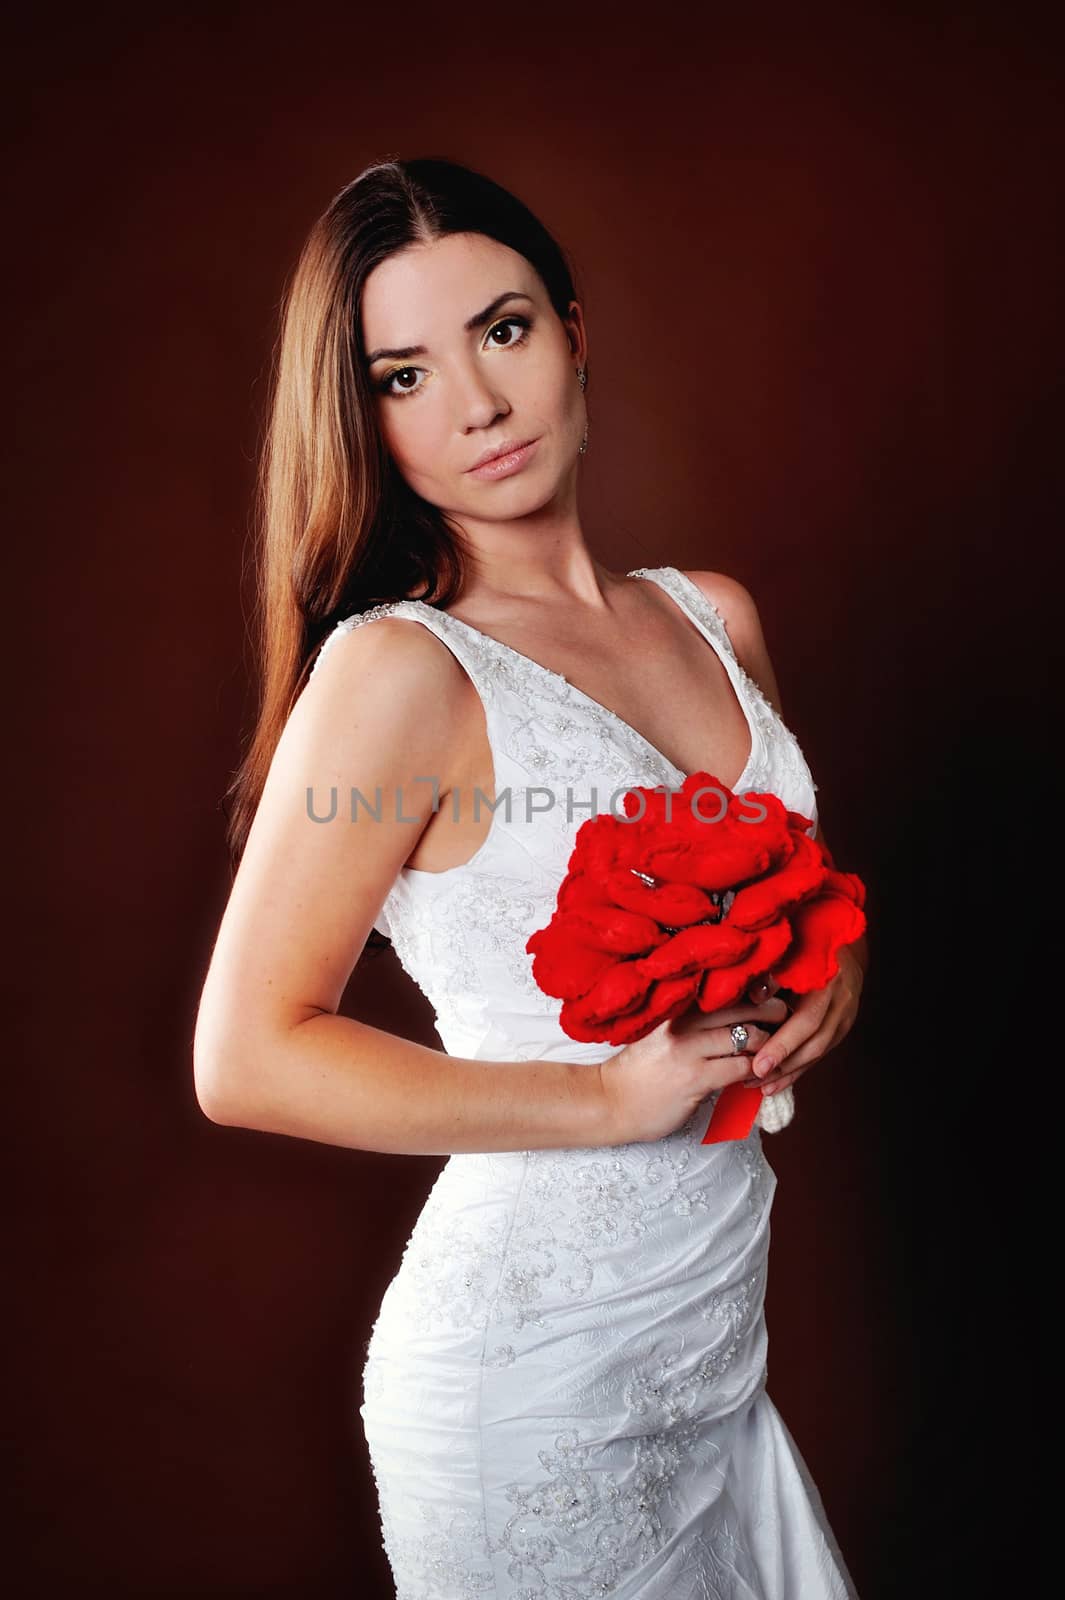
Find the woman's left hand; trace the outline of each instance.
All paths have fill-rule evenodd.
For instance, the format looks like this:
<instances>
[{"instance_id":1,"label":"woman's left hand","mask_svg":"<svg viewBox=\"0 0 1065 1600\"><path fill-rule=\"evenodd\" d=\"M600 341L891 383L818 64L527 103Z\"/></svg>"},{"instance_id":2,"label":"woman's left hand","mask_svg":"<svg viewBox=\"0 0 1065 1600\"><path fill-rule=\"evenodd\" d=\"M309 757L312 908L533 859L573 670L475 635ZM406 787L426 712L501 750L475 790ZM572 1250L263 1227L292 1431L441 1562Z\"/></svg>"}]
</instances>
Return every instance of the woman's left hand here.
<instances>
[{"instance_id":1,"label":"woman's left hand","mask_svg":"<svg viewBox=\"0 0 1065 1600\"><path fill-rule=\"evenodd\" d=\"M790 1016L778 1026L771 1039L753 1058L751 1079L742 1081L751 1085L765 1084L765 1093L770 1095L793 1083L807 1070L841 1042L849 1032L857 1016L865 973L865 966L851 946L844 946L836 953L840 971L824 988L797 998Z\"/></svg>"}]
</instances>

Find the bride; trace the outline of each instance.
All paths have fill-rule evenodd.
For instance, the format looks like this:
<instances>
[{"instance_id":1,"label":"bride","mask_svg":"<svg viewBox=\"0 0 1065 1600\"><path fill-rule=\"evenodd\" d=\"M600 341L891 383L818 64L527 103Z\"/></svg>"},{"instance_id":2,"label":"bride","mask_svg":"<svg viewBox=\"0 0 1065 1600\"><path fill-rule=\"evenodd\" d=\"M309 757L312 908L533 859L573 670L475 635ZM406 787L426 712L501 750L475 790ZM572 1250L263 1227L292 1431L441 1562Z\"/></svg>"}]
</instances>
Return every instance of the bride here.
<instances>
[{"instance_id":1,"label":"bride","mask_svg":"<svg viewBox=\"0 0 1065 1600\"><path fill-rule=\"evenodd\" d=\"M287 291L263 475L260 716L233 790L230 838L237 870L203 987L193 1051L197 1099L211 1120L364 1150L447 1156L387 1290L368 1341L361 1410L397 1600L611 1596L618 1600L836 1600L857 1594L808 1467L767 1391L766 1271L775 1176L762 1147L763 1132L788 1120L793 1085L847 1035L857 1015L867 955L865 939L843 949L833 981L788 1009L771 973L752 974L749 1000L712 1013L693 1007L621 1049L575 1043L532 978L526 939L549 919L580 822L634 785L679 785L704 770L735 791L771 790L821 831L811 771L780 713L780 699L752 595L726 574L661 566L614 573L590 552L578 508L578 466L588 446L588 331L563 250L522 202L484 176L444 160L381 161L340 191L311 230ZM338 1014L348 978L365 948L387 942L434 1007L442 1051ZM764 1106L748 1138L701 1144L719 1090L735 1082L761 1086Z\"/></svg>"}]
</instances>

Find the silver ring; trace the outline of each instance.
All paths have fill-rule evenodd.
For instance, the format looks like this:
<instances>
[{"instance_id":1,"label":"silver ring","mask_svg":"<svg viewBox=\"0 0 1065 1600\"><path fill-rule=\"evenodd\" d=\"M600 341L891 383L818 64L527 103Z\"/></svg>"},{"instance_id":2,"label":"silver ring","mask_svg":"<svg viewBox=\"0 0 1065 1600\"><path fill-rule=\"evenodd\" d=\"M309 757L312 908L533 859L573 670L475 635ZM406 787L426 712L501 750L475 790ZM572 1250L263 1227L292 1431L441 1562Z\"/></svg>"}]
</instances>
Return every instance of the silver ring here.
<instances>
[{"instance_id":1,"label":"silver ring","mask_svg":"<svg viewBox=\"0 0 1065 1600\"><path fill-rule=\"evenodd\" d=\"M729 1028L733 1046L733 1053L742 1053L748 1042L749 1036L747 1028L742 1023L738 1023Z\"/></svg>"}]
</instances>

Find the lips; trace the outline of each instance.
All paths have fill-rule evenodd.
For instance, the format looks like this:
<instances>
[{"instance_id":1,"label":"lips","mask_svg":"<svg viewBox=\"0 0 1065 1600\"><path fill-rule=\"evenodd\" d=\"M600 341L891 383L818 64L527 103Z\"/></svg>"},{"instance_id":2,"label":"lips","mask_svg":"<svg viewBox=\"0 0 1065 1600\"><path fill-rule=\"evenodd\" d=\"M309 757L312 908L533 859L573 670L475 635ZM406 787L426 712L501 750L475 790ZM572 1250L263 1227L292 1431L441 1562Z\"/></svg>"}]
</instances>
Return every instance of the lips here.
<instances>
[{"instance_id":1,"label":"lips","mask_svg":"<svg viewBox=\"0 0 1065 1600\"><path fill-rule=\"evenodd\" d=\"M485 451L466 471L474 471L491 461L501 458L523 448L534 441L530 439L518 440L508 442L499 447L492 447Z\"/></svg>"}]
</instances>

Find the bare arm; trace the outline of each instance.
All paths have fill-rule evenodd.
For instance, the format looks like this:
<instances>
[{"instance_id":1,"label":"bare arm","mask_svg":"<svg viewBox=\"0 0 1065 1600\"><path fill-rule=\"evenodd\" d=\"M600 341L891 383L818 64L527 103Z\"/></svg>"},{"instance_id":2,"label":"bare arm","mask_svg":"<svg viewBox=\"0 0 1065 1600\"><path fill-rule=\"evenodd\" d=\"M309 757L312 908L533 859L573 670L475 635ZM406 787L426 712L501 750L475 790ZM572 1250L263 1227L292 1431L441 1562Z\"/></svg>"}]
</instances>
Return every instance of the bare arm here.
<instances>
[{"instance_id":1,"label":"bare arm","mask_svg":"<svg viewBox=\"0 0 1065 1600\"><path fill-rule=\"evenodd\" d=\"M275 1035L267 1053L260 1054L253 1090L237 1105L203 1106L212 1120L362 1149L403 1154L435 1154L597 1146L615 1142L598 1067L555 1061L504 1063L454 1057L352 1019L322 1011Z\"/></svg>"},{"instance_id":2,"label":"bare arm","mask_svg":"<svg viewBox=\"0 0 1065 1600\"><path fill-rule=\"evenodd\" d=\"M293 709L278 746L218 933L200 1004L193 1049L197 1101L209 1119L353 1148L414 1154L580 1147L616 1142L598 1067L555 1061L487 1062L450 1056L337 1013L348 979L394 879L432 815L432 785L417 778L436 775L442 804L469 725L472 686L450 650L428 630L410 620L383 618L337 638ZM353 824L348 803L353 786L374 806L380 788L381 821L361 811ZM316 813L327 815L332 785L337 787L337 817L319 824L308 816L307 789L312 786Z\"/></svg>"}]
</instances>

